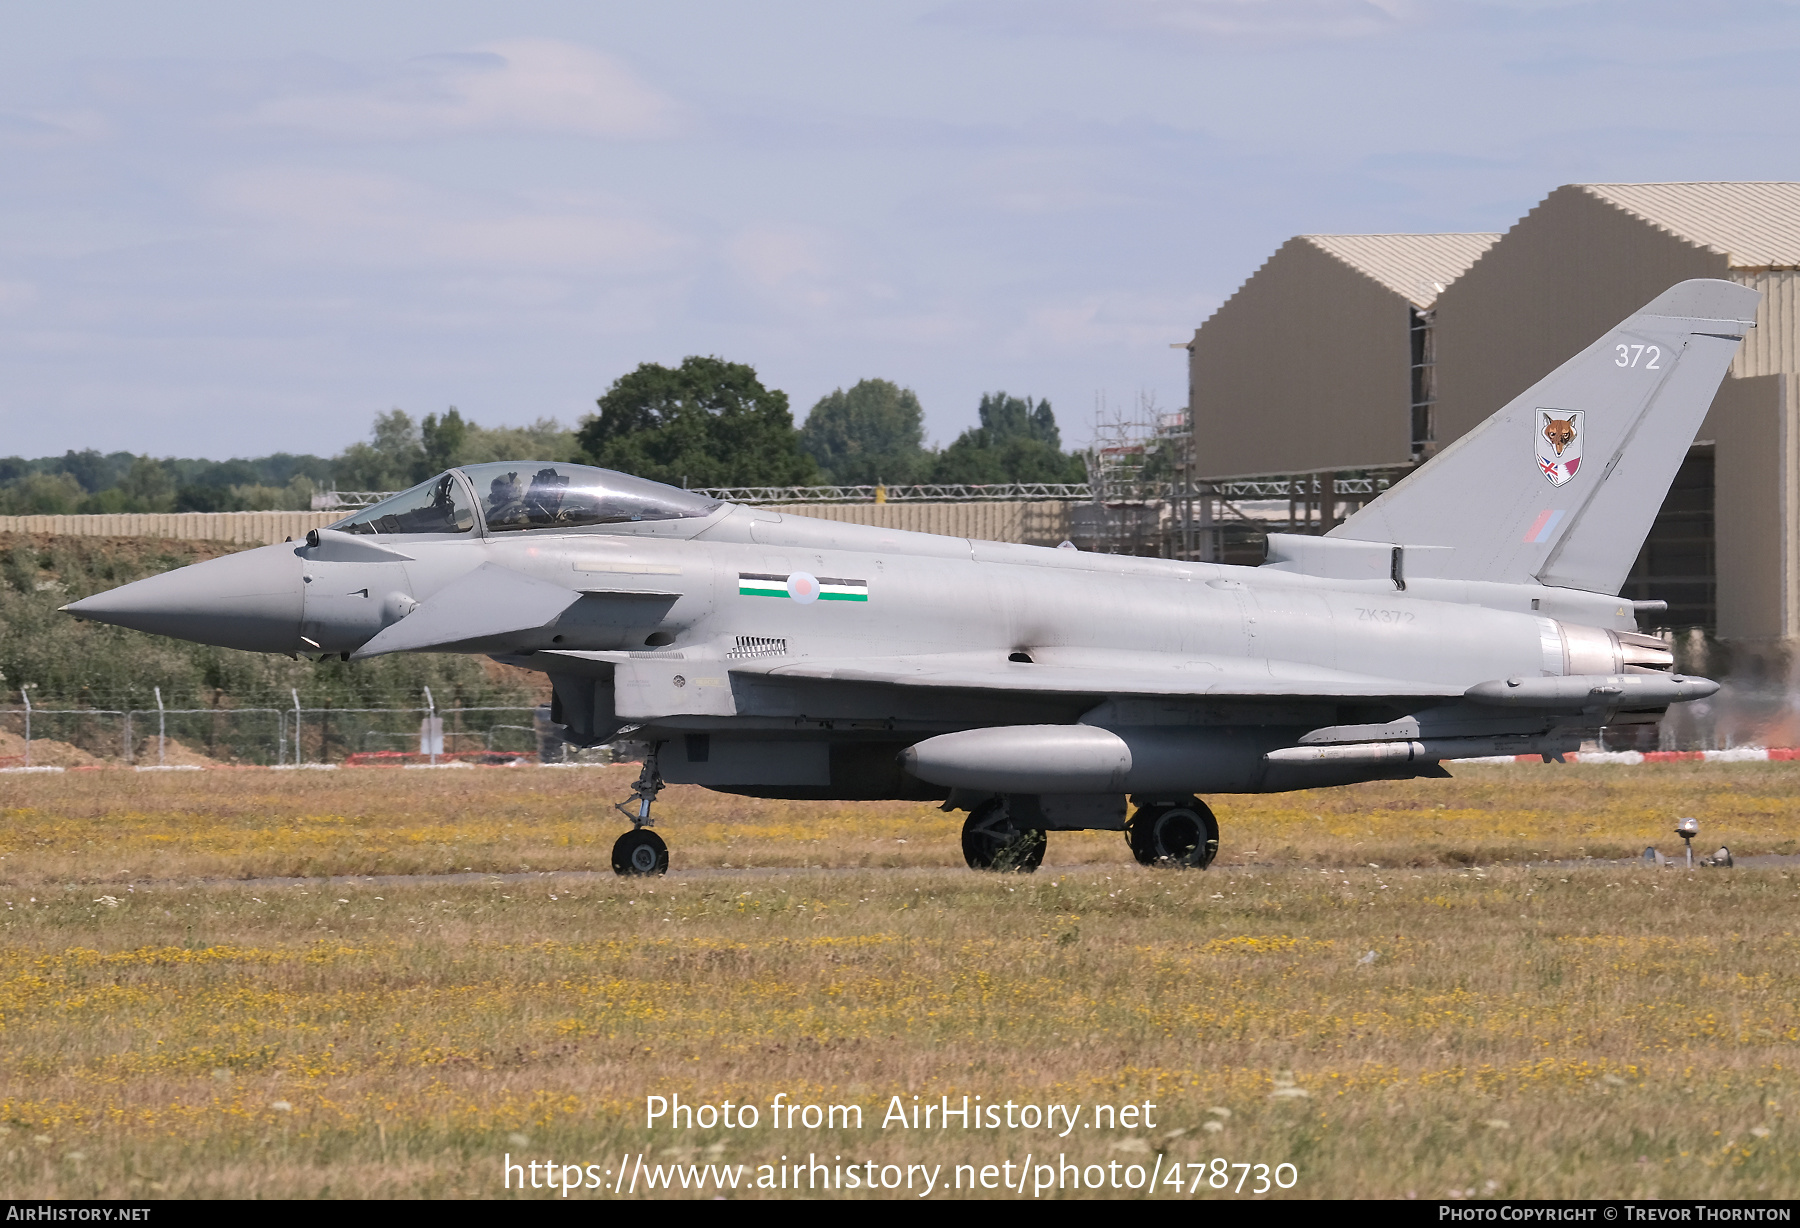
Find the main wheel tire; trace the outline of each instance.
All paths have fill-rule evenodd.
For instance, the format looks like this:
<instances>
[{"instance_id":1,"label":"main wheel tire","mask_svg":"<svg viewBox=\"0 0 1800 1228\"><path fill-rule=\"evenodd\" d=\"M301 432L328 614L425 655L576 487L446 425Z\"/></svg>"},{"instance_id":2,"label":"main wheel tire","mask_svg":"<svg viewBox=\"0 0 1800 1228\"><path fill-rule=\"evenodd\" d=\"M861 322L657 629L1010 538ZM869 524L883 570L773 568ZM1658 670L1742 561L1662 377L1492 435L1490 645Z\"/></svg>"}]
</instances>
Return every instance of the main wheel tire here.
<instances>
[{"instance_id":1,"label":"main wheel tire","mask_svg":"<svg viewBox=\"0 0 1800 1228\"><path fill-rule=\"evenodd\" d=\"M1003 799L993 799L975 808L965 823L962 835L962 846L966 862L973 869L1000 872L1031 873L1040 867L1047 845L1046 835L1042 830L1013 827Z\"/></svg>"},{"instance_id":2,"label":"main wheel tire","mask_svg":"<svg viewBox=\"0 0 1800 1228\"><path fill-rule=\"evenodd\" d=\"M1219 844L1219 827L1215 816L1203 802L1191 797L1175 803L1152 803L1138 808L1127 828L1127 838L1135 858L1143 865L1206 869L1216 856Z\"/></svg>"},{"instance_id":3,"label":"main wheel tire","mask_svg":"<svg viewBox=\"0 0 1800 1228\"><path fill-rule=\"evenodd\" d=\"M637 829L621 835L613 847L612 860L615 873L621 876L645 876L666 874L669 867L669 856L666 844L655 832L648 829Z\"/></svg>"}]
</instances>

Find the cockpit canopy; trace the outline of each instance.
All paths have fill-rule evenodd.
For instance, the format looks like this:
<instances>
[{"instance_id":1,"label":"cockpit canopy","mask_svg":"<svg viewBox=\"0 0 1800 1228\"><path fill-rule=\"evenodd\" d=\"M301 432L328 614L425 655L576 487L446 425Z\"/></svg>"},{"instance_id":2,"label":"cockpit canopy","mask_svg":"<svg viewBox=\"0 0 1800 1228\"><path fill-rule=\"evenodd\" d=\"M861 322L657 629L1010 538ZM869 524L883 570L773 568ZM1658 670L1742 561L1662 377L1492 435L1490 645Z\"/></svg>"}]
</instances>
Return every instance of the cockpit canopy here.
<instances>
[{"instance_id":1,"label":"cockpit canopy","mask_svg":"<svg viewBox=\"0 0 1800 1228\"><path fill-rule=\"evenodd\" d=\"M392 534L465 533L472 531L475 521L472 501L452 470L408 490L392 496L331 527L339 531L356 534Z\"/></svg>"},{"instance_id":2,"label":"cockpit canopy","mask_svg":"<svg viewBox=\"0 0 1800 1228\"><path fill-rule=\"evenodd\" d=\"M445 472L409 490L393 496L330 527L354 534L466 533L475 528L477 501L487 533L703 517L718 509L721 501L615 471L565 463L519 461L479 464Z\"/></svg>"}]
</instances>

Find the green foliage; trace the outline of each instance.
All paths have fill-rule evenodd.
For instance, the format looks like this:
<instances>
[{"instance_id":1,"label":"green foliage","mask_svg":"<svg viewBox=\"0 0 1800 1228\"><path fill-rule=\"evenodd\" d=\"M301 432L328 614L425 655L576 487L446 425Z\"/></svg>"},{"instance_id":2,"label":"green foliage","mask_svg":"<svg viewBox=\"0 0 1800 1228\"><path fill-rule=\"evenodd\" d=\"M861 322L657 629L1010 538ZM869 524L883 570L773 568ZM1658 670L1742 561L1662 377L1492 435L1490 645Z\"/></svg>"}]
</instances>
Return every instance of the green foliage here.
<instances>
[{"instance_id":1,"label":"green foliage","mask_svg":"<svg viewBox=\"0 0 1800 1228\"><path fill-rule=\"evenodd\" d=\"M455 461L458 466L492 461L521 460L569 461L578 458L579 451L574 432L552 418L539 418L528 426L484 428L470 422Z\"/></svg>"},{"instance_id":2,"label":"green foliage","mask_svg":"<svg viewBox=\"0 0 1800 1228\"><path fill-rule=\"evenodd\" d=\"M185 458L153 458L121 452L104 455L93 449L28 460L20 457L0 458L0 514L91 514L129 512L258 510L308 507L313 491L329 477L330 463L316 456L275 453L261 458L220 461Z\"/></svg>"},{"instance_id":3,"label":"green foliage","mask_svg":"<svg viewBox=\"0 0 1800 1228\"><path fill-rule=\"evenodd\" d=\"M847 390L839 388L816 402L800 431L801 447L818 462L827 483L840 485L907 484L924 480L933 459L923 448L922 409L915 393L882 379L864 379Z\"/></svg>"},{"instance_id":4,"label":"green foliage","mask_svg":"<svg viewBox=\"0 0 1800 1228\"><path fill-rule=\"evenodd\" d=\"M67 474L78 482L85 492L92 493L117 485L124 477L135 457L127 452L119 452L103 455L92 448L78 453L70 450L61 458L42 458L36 461L19 463L28 466L31 472Z\"/></svg>"},{"instance_id":5,"label":"green foliage","mask_svg":"<svg viewBox=\"0 0 1800 1228\"><path fill-rule=\"evenodd\" d=\"M1082 459L1060 451L1060 434L1049 402L1041 399L1033 407L1028 399L1015 398L1002 391L983 395L978 409L980 425L963 433L935 459L931 481L948 484L991 484L1017 482L1079 482L1087 480Z\"/></svg>"},{"instance_id":6,"label":"green foliage","mask_svg":"<svg viewBox=\"0 0 1800 1228\"><path fill-rule=\"evenodd\" d=\"M185 485L176 492L175 511L211 512L307 509L317 487L311 478L298 474L287 485L248 484L223 487L208 485Z\"/></svg>"},{"instance_id":7,"label":"green foliage","mask_svg":"<svg viewBox=\"0 0 1800 1228\"><path fill-rule=\"evenodd\" d=\"M54 515L74 513L86 495L77 479L66 473L27 473L0 487L0 514L23 515L41 514Z\"/></svg>"},{"instance_id":8,"label":"green foliage","mask_svg":"<svg viewBox=\"0 0 1800 1228\"><path fill-rule=\"evenodd\" d=\"M307 509L315 492L328 484L343 490L394 491L408 488L449 467L503 460L585 461L675 485L697 487L813 484L1067 482L1084 480L1082 462L1060 451L1060 434L1050 405L997 392L981 397L979 423L939 454L923 447L922 411L916 393L887 380L867 378L818 400L802 429L795 429L785 392L764 387L751 366L692 355L673 368L647 362L615 382L576 432L547 417L525 426L484 428L452 408L417 420L399 408L375 415L369 441L354 443L332 459L285 453L221 461L86 451L41 458L0 457L0 515Z\"/></svg>"},{"instance_id":9,"label":"green foliage","mask_svg":"<svg viewBox=\"0 0 1800 1228\"><path fill-rule=\"evenodd\" d=\"M148 456L140 456L135 459L126 475L117 488L131 504L135 505L134 510L151 511L166 511L173 506L175 491L175 480L166 467Z\"/></svg>"},{"instance_id":10,"label":"green foliage","mask_svg":"<svg viewBox=\"0 0 1800 1228\"><path fill-rule=\"evenodd\" d=\"M463 418L453 405L442 417L430 413L419 423L399 408L376 416L369 443L353 444L333 460L334 482L339 489L392 491L407 488L452 467L486 461L524 459L557 461L572 459L576 451L574 435L552 419L541 418L527 428L485 428Z\"/></svg>"},{"instance_id":11,"label":"green foliage","mask_svg":"<svg viewBox=\"0 0 1800 1228\"><path fill-rule=\"evenodd\" d=\"M592 463L665 483L697 487L808 484L818 481L818 465L801 447L784 392L764 388L752 367L711 357L689 356L675 369L647 362L616 381L598 401L599 413L584 420L577 437L585 458Z\"/></svg>"},{"instance_id":12,"label":"green foliage","mask_svg":"<svg viewBox=\"0 0 1800 1228\"><path fill-rule=\"evenodd\" d=\"M353 444L333 460L333 480L339 488L352 490L393 491L411 486L427 477L425 448L419 425L404 411L397 408L377 415L372 426L372 442Z\"/></svg>"},{"instance_id":13,"label":"green foliage","mask_svg":"<svg viewBox=\"0 0 1800 1228\"><path fill-rule=\"evenodd\" d=\"M452 406L441 419L436 414L427 414L420 425L422 469L415 481L420 481L462 462L462 450L466 442L470 425L464 421L456 407Z\"/></svg>"}]
</instances>

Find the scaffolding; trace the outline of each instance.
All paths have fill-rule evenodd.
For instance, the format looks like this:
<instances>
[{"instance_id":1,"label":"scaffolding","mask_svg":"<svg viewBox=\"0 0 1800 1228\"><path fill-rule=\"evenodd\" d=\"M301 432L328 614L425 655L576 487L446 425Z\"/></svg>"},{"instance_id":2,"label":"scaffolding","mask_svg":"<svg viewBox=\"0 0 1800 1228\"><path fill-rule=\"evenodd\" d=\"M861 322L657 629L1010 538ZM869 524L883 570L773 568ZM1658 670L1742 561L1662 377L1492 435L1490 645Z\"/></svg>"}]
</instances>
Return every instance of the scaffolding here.
<instances>
[{"instance_id":1,"label":"scaffolding","mask_svg":"<svg viewBox=\"0 0 1800 1228\"><path fill-rule=\"evenodd\" d=\"M1196 487L1194 482L1191 420L1187 409L1166 412L1158 407L1153 393L1140 392L1129 411L1109 406L1103 395L1097 398L1093 442L1083 456L1088 471L1090 499L1071 507L1071 539L1078 548L1104 553L1181 558L1193 557Z\"/></svg>"}]
</instances>

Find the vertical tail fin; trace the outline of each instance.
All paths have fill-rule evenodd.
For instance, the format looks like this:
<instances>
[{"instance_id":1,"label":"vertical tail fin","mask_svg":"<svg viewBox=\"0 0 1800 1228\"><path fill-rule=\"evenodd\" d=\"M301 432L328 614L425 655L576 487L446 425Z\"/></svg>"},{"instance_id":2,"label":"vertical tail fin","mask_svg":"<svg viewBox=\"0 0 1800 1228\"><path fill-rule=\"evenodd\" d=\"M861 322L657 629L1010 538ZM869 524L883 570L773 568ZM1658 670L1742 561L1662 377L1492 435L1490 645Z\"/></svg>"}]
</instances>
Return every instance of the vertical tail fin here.
<instances>
[{"instance_id":1,"label":"vertical tail fin","mask_svg":"<svg viewBox=\"0 0 1800 1228\"><path fill-rule=\"evenodd\" d=\"M1732 282L1699 279L1676 284L1327 535L1357 541L1442 547L1407 558L1414 575L1550 585L1617 594L1754 315L1761 293Z\"/></svg>"}]
</instances>

